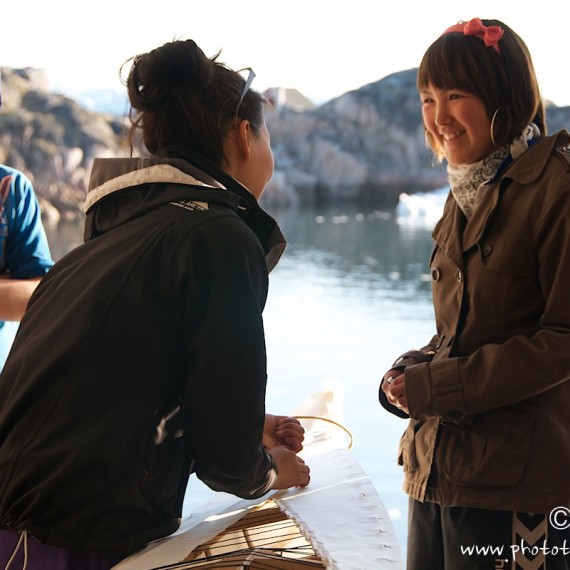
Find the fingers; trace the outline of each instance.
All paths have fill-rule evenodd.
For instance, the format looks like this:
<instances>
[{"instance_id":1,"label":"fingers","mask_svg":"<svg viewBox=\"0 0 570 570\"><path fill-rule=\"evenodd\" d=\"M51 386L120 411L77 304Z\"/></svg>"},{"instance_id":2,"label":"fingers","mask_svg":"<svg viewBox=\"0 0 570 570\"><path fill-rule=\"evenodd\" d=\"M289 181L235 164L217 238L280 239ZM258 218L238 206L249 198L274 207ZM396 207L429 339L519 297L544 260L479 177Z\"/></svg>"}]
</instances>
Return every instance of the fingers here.
<instances>
[{"instance_id":1,"label":"fingers","mask_svg":"<svg viewBox=\"0 0 570 570\"><path fill-rule=\"evenodd\" d=\"M394 396L390 394L387 394L387 398L389 403L399 409L403 409L405 402L400 398Z\"/></svg>"},{"instance_id":2,"label":"fingers","mask_svg":"<svg viewBox=\"0 0 570 570\"><path fill-rule=\"evenodd\" d=\"M301 458L298 458L299 463L299 467L300 483L296 486L303 488L309 485L310 481L310 469Z\"/></svg>"},{"instance_id":3,"label":"fingers","mask_svg":"<svg viewBox=\"0 0 570 570\"><path fill-rule=\"evenodd\" d=\"M389 403L392 405L408 414L409 414L409 411L407 401L405 395L399 398L392 395L387 394L387 398Z\"/></svg>"},{"instance_id":4,"label":"fingers","mask_svg":"<svg viewBox=\"0 0 570 570\"><path fill-rule=\"evenodd\" d=\"M396 395L392 393L388 393L387 396L388 402L393 405L400 409L408 408L407 407L407 400L405 394L397 395Z\"/></svg>"},{"instance_id":5,"label":"fingers","mask_svg":"<svg viewBox=\"0 0 570 570\"><path fill-rule=\"evenodd\" d=\"M281 489L293 487L304 487L308 485L310 481L310 468L304 461L293 452L282 446L279 446L269 451L275 462L277 470L277 477L272 488L277 489Z\"/></svg>"},{"instance_id":6,"label":"fingers","mask_svg":"<svg viewBox=\"0 0 570 570\"><path fill-rule=\"evenodd\" d=\"M405 397L405 396L401 398L398 398L394 404L397 408L409 414L409 411L407 401Z\"/></svg>"},{"instance_id":7,"label":"fingers","mask_svg":"<svg viewBox=\"0 0 570 570\"><path fill-rule=\"evenodd\" d=\"M387 399L390 404L407 413L409 413L406 394L405 377L402 373L397 376L390 376L389 372L385 378L382 387Z\"/></svg>"},{"instance_id":8,"label":"fingers","mask_svg":"<svg viewBox=\"0 0 570 570\"><path fill-rule=\"evenodd\" d=\"M298 471L300 479L298 487L305 487L309 484L310 480L310 468L300 456L296 456Z\"/></svg>"},{"instance_id":9,"label":"fingers","mask_svg":"<svg viewBox=\"0 0 570 570\"><path fill-rule=\"evenodd\" d=\"M305 429L300 425L293 425L285 424L277 427L275 431L275 436L283 438L298 438L301 442L304 438Z\"/></svg>"},{"instance_id":10,"label":"fingers","mask_svg":"<svg viewBox=\"0 0 570 570\"><path fill-rule=\"evenodd\" d=\"M276 439L289 449L295 452L300 452L303 448L302 443L304 439L304 435L305 431L298 420L290 417L281 417L277 423L275 433Z\"/></svg>"},{"instance_id":11,"label":"fingers","mask_svg":"<svg viewBox=\"0 0 570 570\"><path fill-rule=\"evenodd\" d=\"M305 430L300 423L298 419L290 417L280 417L276 423L276 432L284 431L286 430L295 432L303 434Z\"/></svg>"},{"instance_id":12,"label":"fingers","mask_svg":"<svg viewBox=\"0 0 570 570\"><path fill-rule=\"evenodd\" d=\"M383 381L381 385L382 390L387 394L391 386L397 383L398 379L401 379L400 382L403 382L404 376L401 371L397 370L391 370L387 372L383 378Z\"/></svg>"}]
</instances>

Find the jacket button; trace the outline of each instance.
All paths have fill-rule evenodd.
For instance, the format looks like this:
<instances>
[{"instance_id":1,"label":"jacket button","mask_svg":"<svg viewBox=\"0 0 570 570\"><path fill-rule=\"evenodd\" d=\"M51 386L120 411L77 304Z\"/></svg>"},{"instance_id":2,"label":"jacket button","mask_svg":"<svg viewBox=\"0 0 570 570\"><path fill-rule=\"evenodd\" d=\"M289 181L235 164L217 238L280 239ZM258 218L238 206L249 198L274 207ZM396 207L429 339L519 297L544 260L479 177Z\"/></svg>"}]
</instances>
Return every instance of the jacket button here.
<instances>
[{"instance_id":1,"label":"jacket button","mask_svg":"<svg viewBox=\"0 0 570 570\"><path fill-rule=\"evenodd\" d=\"M431 274L432 276L433 281L438 281L440 278L440 273L438 268L432 268Z\"/></svg>"},{"instance_id":2,"label":"jacket button","mask_svg":"<svg viewBox=\"0 0 570 570\"><path fill-rule=\"evenodd\" d=\"M488 245L484 245L481 250L482 256L485 257L489 256L493 249L491 245L487 244Z\"/></svg>"},{"instance_id":3,"label":"jacket button","mask_svg":"<svg viewBox=\"0 0 570 570\"><path fill-rule=\"evenodd\" d=\"M457 274L457 281L460 283L464 282L463 281L463 274L460 269L459 271L458 269Z\"/></svg>"},{"instance_id":4,"label":"jacket button","mask_svg":"<svg viewBox=\"0 0 570 570\"><path fill-rule=\"evenodd\" d=\"M445 414L444 418L447 420L453 421L457 421L461 419L462 417L462 413L456 410L452 410Z\"/></svg>"}]
</instances>

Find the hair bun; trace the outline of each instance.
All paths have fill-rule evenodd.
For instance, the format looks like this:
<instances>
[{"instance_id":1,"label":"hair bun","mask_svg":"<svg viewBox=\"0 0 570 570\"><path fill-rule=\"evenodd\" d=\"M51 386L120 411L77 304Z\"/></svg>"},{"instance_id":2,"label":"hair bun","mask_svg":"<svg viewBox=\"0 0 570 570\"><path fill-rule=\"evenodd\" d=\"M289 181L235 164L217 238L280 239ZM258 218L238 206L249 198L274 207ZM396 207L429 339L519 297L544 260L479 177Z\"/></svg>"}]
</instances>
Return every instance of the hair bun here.
<instances>
[{"instance_id":1,"label":"hair bun","mask_svg":"<svg viewBox=\"0 0 570 570\"><path fill-rule=\"evenodd\" d=\"M201 91L210 85L212 77L212 63L193 40L170 42L145 54L135 56L127 82L132 107L142 110L148 110L161 103L173 93L173 87L177 85L197 91Z\"/></svg>"}]
</instances>

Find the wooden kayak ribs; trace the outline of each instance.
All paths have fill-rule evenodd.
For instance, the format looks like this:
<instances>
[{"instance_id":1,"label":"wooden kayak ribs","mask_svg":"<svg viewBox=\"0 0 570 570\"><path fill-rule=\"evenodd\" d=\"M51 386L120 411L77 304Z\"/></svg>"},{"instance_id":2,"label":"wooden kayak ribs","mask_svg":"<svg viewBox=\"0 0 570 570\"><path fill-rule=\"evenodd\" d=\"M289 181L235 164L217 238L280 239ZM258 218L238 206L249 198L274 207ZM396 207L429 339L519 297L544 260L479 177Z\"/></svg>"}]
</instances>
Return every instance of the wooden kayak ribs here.
<instances>
[{"instance_id":1,"label":"wooden kayak ribs","mask_svg":"<svg viewBox=\"0 0 570 570\"><path fill-rule=\"evenodd\" d=\"M287 517L272 500L268 500L257 508L237 521L211 540L197 547L177 568L200 569L224 568L240 570L245 568L270 570L321 569L326 568L312 547L292 520Z\"/></svg>"}]
</instances>

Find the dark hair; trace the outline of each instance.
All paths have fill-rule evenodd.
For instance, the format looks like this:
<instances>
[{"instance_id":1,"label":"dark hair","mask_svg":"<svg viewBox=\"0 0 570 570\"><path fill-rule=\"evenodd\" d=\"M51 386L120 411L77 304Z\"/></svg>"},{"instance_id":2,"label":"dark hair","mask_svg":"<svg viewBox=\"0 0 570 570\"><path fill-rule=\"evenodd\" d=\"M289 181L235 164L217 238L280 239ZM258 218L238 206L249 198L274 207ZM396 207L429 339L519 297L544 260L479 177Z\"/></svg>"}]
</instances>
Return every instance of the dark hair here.
<instances>
[{"instance_id":1,"label":"dark hair","mask_svg":"<svg viewBox=\"0 0 570 570\"><path fill-rule=\"evenodd\" d=\"M232 123L246 81L239 73L216 61L220 53L209 59L193 40L177 40L166 44L147 53L131 58L132 64L126 81L131 108L129 115L130 119L129 140L132 149L136 133L140 128L143 144L152 155L169 146L178 146L200 155L220 167L224 160L223 145L225 136ZM263 96L249 89L239 106L238 116L249 121L254 132L258 133L263 123Z\"/></svg>"},{"instance_id":2,"label":"dark hair","mask_svg":"<svg viewBox=\"0 0 570 570\"><path fill-rule=\"evenodd\" d=\"M438 38L426 51L419 67L417 83L419 91L430 84L439 89L458 89L475 94L481 99L490 118L497 112L493 124L493 139L498 146L510 143L521 134L525 126L532 122L538 126L542 133L546 134L545 112L531 56L525 43L513 30L499 20L481 20L485 26L499 26L505 31L498 43L500 54L494 49L486 46L483 40L475 36L467 36L460 32L446 33ZM441 155L442 151L427 133L428 143L435 153Z\"/></svg>"}]
</instances>

